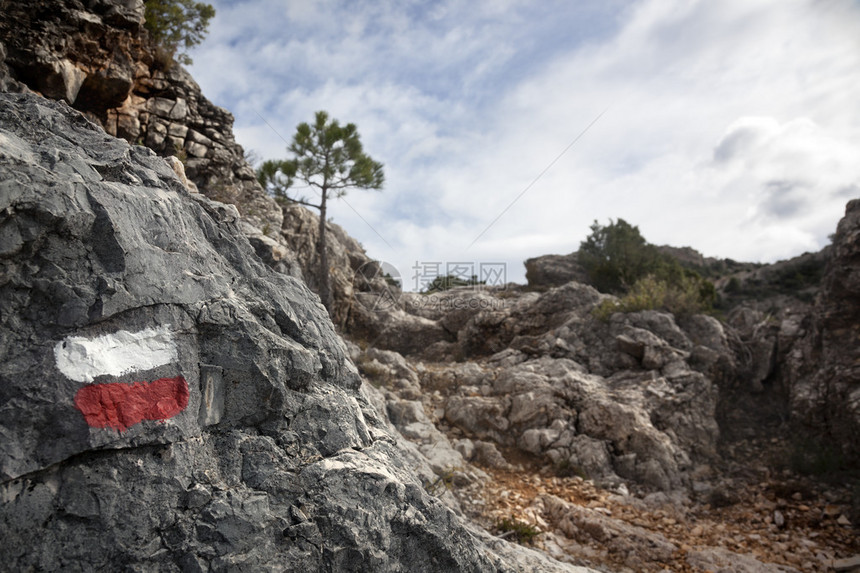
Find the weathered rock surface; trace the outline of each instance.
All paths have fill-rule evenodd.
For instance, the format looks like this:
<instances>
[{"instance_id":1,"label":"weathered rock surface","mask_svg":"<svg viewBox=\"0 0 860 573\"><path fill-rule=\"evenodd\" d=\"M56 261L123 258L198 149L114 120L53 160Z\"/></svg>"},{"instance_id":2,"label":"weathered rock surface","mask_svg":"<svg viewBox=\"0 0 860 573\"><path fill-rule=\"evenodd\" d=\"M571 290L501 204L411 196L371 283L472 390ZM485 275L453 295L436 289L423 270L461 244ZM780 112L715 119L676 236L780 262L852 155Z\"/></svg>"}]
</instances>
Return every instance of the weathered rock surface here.
<instances>
[{"instance_id":1,"label":"weathered rock surface","mask_svg":"<svg viewBox=\"0 0 860 573\"><path fill-rule=\"evenodd\" d=\"M838 224L831 248L831 257L827 265L821 293L813 314L812 326L803 343L798 345L791 363L793 370L790 382L790 405L793 416L802 424L837 444L842 454L856 463L860 463L860 444L857 439L860 428L860 200L855 199L847 204L845 215ZM794 330L794 324L783 324L781 330Z\"/></svg>"},{"instance_id":2,"label":"weathered rock surface","mask_svg":"<svg viewBox=\"0 0 860 573\"><path fill-rule=\"evenodd\" d=\"M401 399L424 400L430 410L438 411L440 427L464 438L456 446L468 461L478 460L487 446L498 446L501 452L518 451L564 472L585 474L606 484L632 483L665 491L690 485L690 471L715 459L719 430L716 420L717 390L715 375L735 375L737 359L720 322L708 317L690 317L681 328L670 314L653 311L616 315L604 323L590 313L606 297L588 286L574 282L539 293L505 290L460 288L430 295L404 293L397 305L376 312L381 332L365 341L371 346L432 360L432 366L418 368L421 392L402 374L386 373L390 388ZM485 453L491 467L506 467L504 453Z\"/></svg>"},{"instance_id":3,"label":"weathered rock surface","mask_svg":"<svg viewBox=\"0 0 860 573\"><path fill-rule=\"evenodd\" d=\"M358 333L364 331L366 336L375 336L382 321L376 318L374 311L377 307L381 310L388 309L400 294L400 289L385 282L380 265L368 257L359 243L345 232L339 225L327 223L327 245L333 300L331 314L333 322L340 328ZM295 255L297 265L310 288L316 292L318 288L318 274L319 256L318 252L319 220L318 214L298 204L283 206L284 219L280 232L280 239ZM373 300L368 302L361 299L369 293ZM385 297L380 301L375 300L380 296Z\"/></svg>"},{"instance_id":4,"label":"weathered rock surface","mask_svg":"<svg viewBox=\"0 0 860 573\"><path fill-rule=\"evenodd\" d=\"M50 0L36 3L8 0L0 14L0 62L0 90L21 91L24 86L51 99L63 100L80 110L110 134L148 147L163 156L178 155L184 160L187 178L210 198L237 205L242 219L250 225L242 228L246 233L261 238L254 245L266 261L297 277L301 272L279 237L283 217L280 207L263 192L232 133L233 117L229 112L210 103L183 66L157 58L143 27L144 5L142 0Z\"/></svg>"},{"instance_id":5,"label":"weathered rock surface","mask_svg":"<svg viewBox=\"0 0 860 573\"><path fill-rule=\"evenodd\" d=\"M323 308L301 282L265 267L241 233L236 209L188 192L162 158L109 136L67 106L32 95L0 94L0 299L4 308L0 320L0 468L2 484L0 527L5 553L3 566L12 570L83 570L87 569L180 570L573 571L529 550L498 541L465 526L459 517L426 491L413 470L424 462L403 446L372 402Z\"/></svg>"},{"instance_id":6,"label":"weathered rock surface","mask_svg":"<svg viewBox=\"0 0 860 573\"><path fill-rule=\"evenodd\" d=\"M133 87L135 62L146 59L146 49L141 38L144 9L142 0L132 0L127 2L94 1L86 2L5 2L0 25L0 39L7 46L7 64L17 79L49 98L62 99L71 104L76 102L80 108L103 109L119 106L129 95Z\"/></svg>"},{"instance_id":7,"label":"weathered rock surface","mask_svg":"<svg viewBox=\"0 0 860 573\"><path fill-rule=\"evenodd\" d=\"M577 252L566 255L546 255L528 259L524 262L526 269L526 278L529 286L538 287L547 287L560 286L573 281L580 282L587 282L587 275L584 270L579 264Z\"/></svg>"}]
</instances>

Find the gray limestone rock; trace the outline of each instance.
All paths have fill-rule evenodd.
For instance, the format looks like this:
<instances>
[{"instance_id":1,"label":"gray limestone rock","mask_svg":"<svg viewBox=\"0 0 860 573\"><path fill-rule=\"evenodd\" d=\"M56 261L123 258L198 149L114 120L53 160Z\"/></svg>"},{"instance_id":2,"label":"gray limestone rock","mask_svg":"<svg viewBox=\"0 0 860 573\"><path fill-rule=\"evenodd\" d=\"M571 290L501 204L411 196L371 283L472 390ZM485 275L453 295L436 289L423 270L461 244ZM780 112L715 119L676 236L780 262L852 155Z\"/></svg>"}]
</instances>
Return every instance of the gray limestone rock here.
<instances>
[{"instance_id":1,"label":"gray limestone rock","mask_svg":"<svg viewBox=\"0 0 860 573\"><path fill-rule=\"evenodd\" d=\"M485 440L543 457L560 471L584 474L607 483L628 479L656 489L667 490L680 487L687 482L686 474L694 460L713 460L719 430L715 421L716 391L711 381L701 374L679 364L676 371L659 376L642 372L627 372L606 378L586 373L580 365L570 359L544 357L495 370L485 371L469 385L460 385L454 372L466 369L464 365L452 366L449 373L435 372L432 385L448 394L444 409L446 421L459 429L471 440Z\"/></svg>"},{"instance_id":2,"label":"gray limestone rock","mask_svg":"<svg viewBox=\"0 0 860 573\"><path fill-rule=\"evenodd\" d=\"M194 79L177 63L167 66L160 65L143 27L145 7L142 0L91 0L85 1L46 0L35 6L27 2L6 2L0 13L0 41L4 46L0 90L22 91L10 76L46 97L68 101L112 135L146 145L162 156L185 153L191 157L186 164L186 176L208 197L237 205L243 218L262 233L286 246L278 237L283 217L280 207L262 190L232 133L233 115L207 101Z\"/></svg>"},{"instance_id":3,"label":"gray limestone rock","mask_svg":"<svg viewBox=\"0 0 860 573\"><path fill-rule=\"evenodd\" d=\"M699 571L709 571L741 573L800 573L797 569L789 566L770 563L764 563L758 560L753 555L735 553L723 548L708 547L704 548L696 548L688 553L688 562Z\"/></svg>"},{"instance_id":4,"label":"gray limestone rock","mask_svg":"<svg viewBox=\"0 0 860 573\"><path fill-rule=\"evenodd\" d=\"M319 300L301 282L265 267L240 231L237 209L188 192L167 163L150 151L113 138L67 106L32 95L0 94L0 473L0 533L4 548L4 567L10 570L257 571L585 571L553 562L533 551L499 542L472 528L429 492L414 471L421 457L409 453L373 404Z\"/></svg>"},{"instance_id":5,"label":"gray limestone rock","mask_svg":"<svg viewBox=\"0 0 860 573\"><path fill-rule=\"evenodd\" d=\"M566 255L546 255L525 260L526 276L529 286L546 287L560 286L572 281L587 282L587 275L578 262L578 254L576 252Z\"/></svg>"},{"instance_id":6,"label":"gray limestone rock","mask_svg":"<svg viewBox=\"0 0 860 573\"><path fill-rule=\"evenodd\" d=\"M792 416L796 422L818 434L838 448L847 460L855 464L860 463L860 444L856 438L860 429L860 331L860 245L860 199L854 199L847 204L843 218L839 222L833 240L819 297L813 310L812 327L795 347L789 359L789 400Z\"/></svg>"}]
</instances>

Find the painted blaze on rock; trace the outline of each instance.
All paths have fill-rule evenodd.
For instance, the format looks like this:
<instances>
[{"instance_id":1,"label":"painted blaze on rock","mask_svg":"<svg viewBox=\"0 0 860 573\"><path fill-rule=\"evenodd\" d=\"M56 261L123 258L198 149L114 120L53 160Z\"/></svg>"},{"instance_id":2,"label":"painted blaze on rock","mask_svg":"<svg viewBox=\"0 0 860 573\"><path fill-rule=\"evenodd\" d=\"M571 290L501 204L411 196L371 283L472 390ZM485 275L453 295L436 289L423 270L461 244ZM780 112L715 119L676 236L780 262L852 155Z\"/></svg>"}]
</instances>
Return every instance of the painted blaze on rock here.
<instances>
[{"instance_id":1,"label":"painted blaze on rock","mask_svg":"<svg viewBox=\"0 0 860 573\"><path fill-rule=\"evenodd\" d=\"M168 325L135 332L121 330L91 338L72 336L66 338L55 346L55 361L61 372L69 378L86 384L75 394L74 403L90 427L114 429L124 431L145 420L164 421L181 413L187 406L190 392L185 377L162 378L152 381L137 381L129 383L109 383L93 384L95 377L104 375L119 376L136 371L149 370L178 361L177 345Z\"/></svg>"},{"instance_id":2,"label":"painted blaze on rock","mask_svg":"<svg viewBox=\"0 0 860 573\"><path fill-rule=\"evenodd\" d=\"M188 404L189 392L186 380L180 376L172 378L163 378L150 382L92 384L85 386L78 391L74 400L76 406L82 413L89 426L99 428L112 428L122 431L145 420L167 420L182 412Z\"/></svg>"}]
</instances>

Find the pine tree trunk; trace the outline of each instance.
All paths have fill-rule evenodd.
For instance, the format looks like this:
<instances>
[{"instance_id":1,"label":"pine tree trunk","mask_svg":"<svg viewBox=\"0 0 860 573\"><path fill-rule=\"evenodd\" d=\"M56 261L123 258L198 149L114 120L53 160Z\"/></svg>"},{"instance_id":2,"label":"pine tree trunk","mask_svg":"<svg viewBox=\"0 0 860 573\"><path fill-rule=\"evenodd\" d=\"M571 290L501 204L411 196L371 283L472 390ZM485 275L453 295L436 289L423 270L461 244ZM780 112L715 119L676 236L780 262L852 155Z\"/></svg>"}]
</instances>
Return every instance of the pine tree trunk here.
<instances>
[{"instance_id":1,"label":"pine tree trunk","mask_svg":"<svg viewBox=\"0 0 860 573\"><path fill-rule=\"evenodd\" d=\"M319 288L319 295L322 303L328 311L330 316L333 316L332 311L332 297L326 243L326 205L327 193L324 189L321 195L320 210L319 232L318 243L317 247L319 256L318 280Z\"/></svg>"}]
</instances>

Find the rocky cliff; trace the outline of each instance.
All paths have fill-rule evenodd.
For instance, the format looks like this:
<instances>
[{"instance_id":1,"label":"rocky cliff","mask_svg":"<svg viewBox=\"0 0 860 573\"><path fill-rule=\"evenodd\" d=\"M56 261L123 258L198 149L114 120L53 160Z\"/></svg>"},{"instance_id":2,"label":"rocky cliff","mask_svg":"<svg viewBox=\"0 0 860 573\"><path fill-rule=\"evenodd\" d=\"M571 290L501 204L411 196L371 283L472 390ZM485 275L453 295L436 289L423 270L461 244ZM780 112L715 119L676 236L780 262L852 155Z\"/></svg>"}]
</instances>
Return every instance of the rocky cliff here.
<instances>
[{"instance_id":1,"label":"rocky cliff","mask_svg":"<svg viewBox=\"0 0 860 573\"><path fill-rule=\"evenodd\" d=\"M238 206L244 231L263 257L298 277L301 271L284 244L278 244L283 215L279 206L263 192L232 133L233 117L229 112L212 104L184 68L157 54L143 27L144 5L142 0L46 0L36 3L6 0L0 13L0 85L6 91L32 90L50 99L63 100L103 127L107 133L150 148L161 156L176 156L182 160L186 176L207 197Z\"/></svg>"},{"instance_id":2,"label":"rocky cliff","mask_svg":"<svg viewBox=\"0 0 860 573\"><path fill-rule=\"evenodd\" d=\"M550 466L599 479L608 484L630 482L665 491L689 485L700 466L713 462L719 432L715 417L718 389L715 379L737 362L720 322L704 316L689 318L682 329L671 315L652 311L616 316L606 321L594 317L591 312L606 296L585 285L573 282L541 293L461 288L434 295L403 294L399 307L380 309L379 333L366 341L369 347L384 348L434 362L419 377L427 399L432 401L428 409L440 411L440 424L462 437L462 448L473 453L470 442L488 442L498 448L530 456ZM370 308L367 294L362 301Z\"/></svg>"},{"instance_id":3,"label":"rocky cliff","mask_svg":"<svg viewBox=\"0 0 860 573\"><path fill-rule=\"evenodd\" d=\"M362 382L323 308L302 282L265 267L242 234L236 209L188 191L165 161L149 150L117 140L67 106L32 95L0 94L0 297L4 307L0 323L0 481L2 485L0 516L6 570L64 570L109 569L205 571L248 570L476 571L499 570L548 571L576 570L479 532L426 490L420 475L433 475L412 446L402 440L372 403L378 399Z\"/></svg>"},{"instance_id":4,"label":"rocky cliff","mask_svg":"<svg viewBox=\"0 0 860 573\"><path fill-rule=\"evenodd\" d=\"M769 264L742 263L728 259L707 258L691 248L658 247L659 251L714 282L718 294L716 308L727 336L734 344L734 355L729 361L737 366L731 375L721 379L718 418L726 433L734 435L761 430L761 425L793 421L799 442L808 442L807 447L818 441L836 449L849 465L858 458L852 436L858 422L852 393L856 386L852 363L856 343L851 325L855 323L854 302L858 287L851 275L856 255L854 232L857 217L854 204L850 203L834 237L834 243L815 253L805 253L791 259ZM566 255L547 255L530 259L525 262L530 287L541 290L560 286L571 280L588 282L587 275L577 262L577 252Z\"/></svg>"},{"instance_id":5,"label":"rocky cliff","mask_svg":"<svg viewBox=\"0 0 860 573\"><path fill-rule=\"evenodd\" d=\"M857 439L860 428L860 200L855 199L848 204L834 236L820 294L813 309L810 326L801 340L786 358L786 370L790 383L790 399L792 415L805 429L819 435L850 463L860 464L860 443Z\"/></svg>"}]
</instances>

